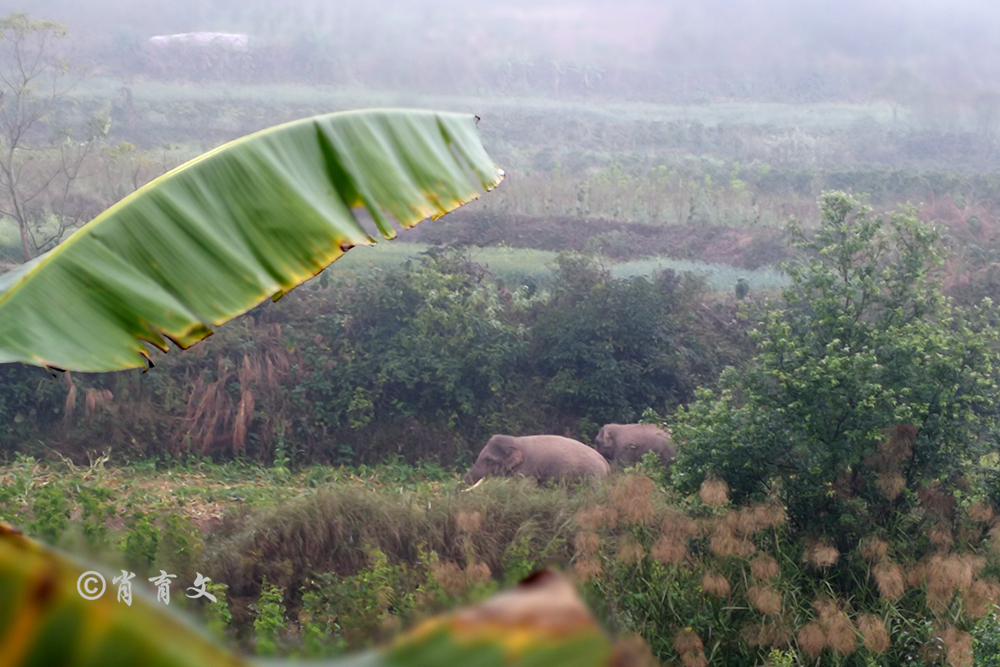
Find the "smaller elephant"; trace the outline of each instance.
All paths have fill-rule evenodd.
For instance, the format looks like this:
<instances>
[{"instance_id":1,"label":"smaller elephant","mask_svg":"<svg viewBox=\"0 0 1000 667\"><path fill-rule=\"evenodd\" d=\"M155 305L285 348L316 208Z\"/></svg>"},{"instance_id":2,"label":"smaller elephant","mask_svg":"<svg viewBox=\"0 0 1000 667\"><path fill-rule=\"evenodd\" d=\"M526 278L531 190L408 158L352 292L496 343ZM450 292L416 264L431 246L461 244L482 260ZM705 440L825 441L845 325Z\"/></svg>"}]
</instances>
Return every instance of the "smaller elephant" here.
<instances>
[{"instance_id":1,"label":"smaller elephant","mask_svg":"<svg viewBox=\"0 0 1000 667\"><path fill-rule=\"evenodd\" d=\"M583 443L569 438L553 435L539 435L516 437L505 435L493 435L481 451L476 462L463 479L468 484L478 483L487 476L505 476L522 475L535 478L539 482L579 479L585 477L604 478L610 473L610 465L597 451Z\"/></svg>"},{"instance_id":2,"label":"smaller elephant","mask_svg":"<svg viewBox=\"0 0 1000 667\"><path fill-rule=\"evenodd\" d=\"M622 467L638 463L647 452L656 452L665 467L669 468L676 451L669 432L652 424L607 424L601 428L595 440L596 450L618 467Z\"/></svg>"}]
</instances>

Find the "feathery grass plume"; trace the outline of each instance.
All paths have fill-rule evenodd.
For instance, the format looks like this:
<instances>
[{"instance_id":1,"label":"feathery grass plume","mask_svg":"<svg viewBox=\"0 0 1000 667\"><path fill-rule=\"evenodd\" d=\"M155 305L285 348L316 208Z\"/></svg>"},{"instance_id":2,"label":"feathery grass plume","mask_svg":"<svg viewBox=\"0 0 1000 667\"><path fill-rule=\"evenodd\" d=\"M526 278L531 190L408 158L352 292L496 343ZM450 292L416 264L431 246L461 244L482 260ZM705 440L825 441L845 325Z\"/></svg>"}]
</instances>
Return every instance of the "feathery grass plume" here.
<instances>
[{"instance_id":1,"label":"feathery grass plume","mask_svg":"<svg viewBox=\"0 0 1000 667\"><path fill-rule=\"evenodd\" d=\"M792 629L782 620L769 620L760 622L754 622L747 625L741 633L741 637L749 646L769 646L776 647L787 646L791 641L794 635Z\"/></svg>"},{"instance_id":2,"label":"feathery grass plume","mask_svg":"<svg viewBox=\"0 0 1000 667\"><path fill-rule=\"evenodd\" d=\"M601 539L597 533L585 530L577 532L574 538L574 545L578 554L592 555L596 554L600 549Z\"/></svg>"},{"instance_id":3,"label":"feathery grass plume","mask_svg":"<svg viewBox=\"0 0 1000 667\"><path fill-rule=\"evenodd\" d=\"M906 487L905 478L897 471L878 473L876 480L876 485L882 495L888 500L892 501L899 497Z\"/></svg>"},{"instance_id":4,"label":"feathery grass plume","mask_svg":"<svg viewBox=\"0 0 1000 667\"><path fill-rule=\"evenodd\" d=\"M617 556L617 560L621 563L628 566L635 565L643 561L646 555L643 545L630 536L625 536L622 540Z\"/></svg>"},{"instance_id":5,"label":"feathery grass plume","mask_svg":"<svg viewBox=\"0 0 1000 667\"><path fill-rule=\"evenodd\" d=\"M682 541L665 536L661 536L651 549L651 556L656 560L664 564L679 564L683 562L687 555L687 548L686 541Z\"/></svg>"},{"instance_id":6,"label":"feathery grass plume","mask_svg":"<svg viewBox=\"0 0 1000 667\"><path fill-rule=\"evenodd\" d=\"M965 545L969 547L974 547L978 545L982 539L982 531L980 525L967 522L963 522L958 526L955 537L957 543Z\"/></svg>"},{"instance_id":7,"label":"feathery grass plume","mask_svg":"<svg viewBox=\"0 0 1000 667\"><path fill-rule=\"evenodd\" d=\"M729 488L725 481L711 477L704 481L700 488L699 495L701 499L706 505L718 507L728 504L729 500Z\"/></svg>"},{"instance_id":8,"label":"feathery grass plume","mask_svg":"<svg viewBox=\"0 0 1000 667\"><path fill-rule=\"evenodd\" d=\"M869 614L859 616L858 623L858 629L862 637L865 647L875 653L880 654L884 653L888 648L890 644L890 639L888 631L884 623L880 617Z\"/></svg>"},{"instance_id":9,"label":"feathery grass plume","mask_svg":"<svg viewBox=\"0 0 1000 667\"><path fill-rule=\"evenodd\" d=\"M604 508L602 518L603 525L607 528L613 530L618 526L620 515L618 511L614 508Z\"/></svg>"},{"instance_id":10,"label":"feathery grass plume","mask_svg":"<svg viewBox=\"0 0 1000 667\"><path fill-rule=\"evenodd\" d=\"M929 530L929 538L932 544L943 550L949 550L954 544L954 540L951 529L942 523L938 523Z\"/></svg>"},{"instance_id":11,"label":"feathery grass plume","mask_svg":"<svg viewBox=\"0 0 1000 667\"><path fill-rule=\"evenodd\" d=\"M891 462L897 465L902 463L912 457L913 447L917 434L917 428L911 424L901 424L895 426L891 431L887 440L883 442L880 447Z\"/></svg>"},{"instance_id":12,"label":"feathery grass plume","mask_svg":"<svg viewBox=\"0 0 1000 667\"><path fill-rule=\"evenodd\" d=\"M751 561L750 565L753 576L763 581L769 581L775 577L780 573L780 568L778 563L774 558L769 555L761 553Z\"/></svg>"},{"instance_id":13,"label":"feathery grass plume","mask_svg":"<svg viewBox=\"0 0 1000 667\"><path fill-rule=\"evenodd\" d=\"M646 475L625 475L611 490L611 503L625 521L638 524L647 524L654 518L655 512L653 498L655 486L652 480Z\"/></svg>"},{"instance_id":14,"label":"feathery grass plume","mask_svg":"<svg viewBox=\"0 0 1000 667\"><path fill-rule=\"evenodd\" d=\"M816 621L811 621L798 630L797 643L800 649L808 655L812 657L818 657L827 644L827 637L820 623Z\"/></svg>"},{"instance_id":15,"label":"feathery grass plume","mask_svg":"<svg viewBox=\"0 0 1000 667\"><path fill-rule=\"evenodd\" d=\"M928 561L926 572L926 595L928 607L937 612L943 612L950 603L956 591L965 592L971 588L975 563L970 559L955 555L947 556L936 554Z\"/></svg>"},{"instance_id":16,"label":"feathery grass plume","mask_svg":"<svg viewBox=\"0 0 1000 667\"><path fill-rule=\"evenodd\" d=\"M488 583L492 578L492 574L488 565L482 562L477 562L468 566L465 572L468 585L473 586L480 584Z\"/></svg>"},{"instance_id":17,"label":"feathery grass plume","mask_svg":"<svg viewBox=\"0 0 1000 667\"><path fill-rule=\"evenodd\" d=\"M948 625L938 633L942 640L946 649L947 659L950 664L954 667L972 667L973 661L973 638L971 634L966 632L960 631L953 626Z\"/></svg>"},{"instance_id":18,"label":"feathery grass plume","mask_svg":"<svg viewBox=\"0 0 1000 667\"><path fill-rule=\"evenodd\" d=\"M803 555L803 560L812 564L816 567L822 569L828 568L835 564L839 558L839 552L828 540L821 540L811 545L807 546Z\"/></svg>"},{"instance_id":19,"label":"feathery grass plume","mask_svg":"<svg viewBox=\"0 0 1000 667\"><path fill-rule=\"evenodd\" d=\"M708 594L720 597L728 597L731 591L731 587L727 578L719 572L707 571L703 576L701 584L704 592Z\"/></svg>"},{"instance_id":20,"label":"feathery grass plume","mask_svg":"<svg viewBox=\"0 0 1000 667\"><path fill-rule=\"evenodd\" d=\"M923 585L926 577L926 570L927 566L926 562L918 562L907 568L906 573L906 583L908 587L913 588L919 587Z\"/></svg>"},{"instance_id":21,"label":"feathery grass plume","mask_svg":"<svg viewBox=\"0 0 1000 667\"><path fill-rule=\"evenodd\" d=\"M963 606L966 612L973 618L980 618L988 613L1000 600L1000 585L993 579L975 579L968 592L963 595Z\"/></svg>"},{"instance_id":22,"label":"feathery grass plume","mask_svg":"<svg viewBox=\"0 0 1000 667\"><path fill-rule=\"evenodd\" d=\"M690 628L686 628L677 632L674 639L674 648L680 656L682 664L686 667L707 667L708 661L705 655L703 643L696 633Z\"/></svg>"},{"instance_id":23,"label":"feathery grass plume","mask_svg":"<svg viewBox=\"0 0 1000 667\"><path fill-rule=\"evenodd\" d=\"M917 496L920 503L928 512L941 519L950 519L953 515L956 504L956 500L953 494L940 490L940 482L934 481L926 485L918 487L917 492Z\"/></svg>"},{"instance_id":24,"label":"feathery grass plume","mask_svg":"<svg viewBox=\"0 0 1000 667\"><path fill-rule=\"evenodd\" d=\"M741 552L740 545L741 541L737 539L733 533L723 525L721 523L712 534L709 542L709 546L712 552L721 557L725 557L737 555Z\"/></svg>"},{"instance_id":25,"label":"feathery grass plume","mask_svg":"<svg viewBox=\"0 0 1000 667\"><path fill-rule=\"evenodd\" d=\"M768 527L767 512L767 508L762 505L741 509L730 512L725 516L724 520L738 537L745 538L749 538Z\"/></svg>"},{"instance_id":26,"label":"feathery grass plume","mask_svg":"<svg viewBox=\"0 0 1000 667\"><path fill-rule=\"evenodd\" d=\"M994 507L989 502L981 500L975 500L970 505L968 509L968 516L974 521L982 523L987 523L993 519L995 515Z\"/></svg>"},{"instance_id":27,"label":"feathery grass plume","mask_svg":"<svg viewBox=\"0 0 1000 667\"><path fill-rule=\"evenodd\" d=\"M604 520L605 510L600 506L593 506L581 510L576 514L575 519L578 526L585 531L595 531L603 524Z\"/></svg>"},{"instance_id":28,"label":"feathery grass plume","mask_svg":"<svg viewBox=\"0 0 1000 667\"><path fill-rule=\"evenodd\" d=\"M465 591L467 587L467 582L466 575L458 565L452 562L446 561L435 561L430 564L430 568L433 580L449 595L456 596Z\"/></svg>"},{"instance_id":29,"label":"feathery grass plume","mask_svg":"<svg viewBox=\"0 0 1000 667\"><path fill-rule=\"evenodd\" d=\"M761 612L767 615L775 615L780 613L782 608L782 595L778 592L768 586L757 586L755 585L748 588L748 598L752 606Z\"/></svg>"},{"instance_id":30,"label":"feathery grass plume","mask_svg":"<svg viewBox=\"0 0 1000 667\"><path fill-rule=\"evenodd\" d=\"M836 600L821 598L814 601L813 605L819 613L819 624L825 638L825 645L837 652L845 655L856 649L856 629L846 613L840 609Z\"/></svg>"},{"instance_id":31,"label":"feathery grass plume","mask_svg":"<svg viewBox=\"0 0 1000 667\"><path fill-rule=\"evenodd\" d=\"M709 546L712 551L720 556L730 556L737 555L743 557L748 557L756 551L756 547L750 539L746 531L752 528L752 523L747 521L742 511L736 510L727 513L722 517L717 517L707 525L711 525Z\"/></svg>"},{"instance_id":32,"label":"feathery grass plume","mask_svg":"<svg viewBox=\"0 0 1000 667\"><path fill-rule=\"evenodd\" d=\"M888 601L893 601L902 596L905 591L905 585L903 572L899 565L888 561L881 561L874 566L872 571L881 596Z\"/></svg>"},{"instance_id":33,"label":"feathery grass plume","mask_svg":"<svg viewBox=\"0 0 1000 667\"><path fill-rule=\"evenodd\" d=\"M887 555L889 544L885 541L874 537L864 539L859 549L862 557L868 562L871 563L881 560Z\"/></svg>"},{"instance_id":34,"label":"feathery grass plume","mask_svg":"<svg viewBox=\"0 0 1000 667\"><path fill-rule=\"evenodd\" d=\"M773 501L765 504L764 507L763 517L765 522L765 527L770 528L777 528L784 525L787 520L787 513L785 507L778 502Z\"/></svg>"},{"instance_id":35,"label":"feathery grass plume","mask_svg":"<svg viewBox=\"0 0 1000 667\"><path fill-rule=\"evenodd\" d=\"M590 556L585 556L576 560L573 565L572 570L574 574L579 581L587 581L595 578L601 575L604 571L600 561Z\"/></svg>"},{"instance_id":36,"label":"feathery grass plume","mask_svg":"<svg viewBox=\"0 0 1000 667\"><path fill-rule=\"evenodd\" d=\"M479 511L469 512L460 511L457 515L456 522L458 529L464 532L473 533L479 532L482 528L483 520L482 514Z\"/></svg>"},{"instance_id":37,"label":"feathery grass plume","mask_svg":"<svg viewBox=\"0 0 1000 667\"><path fill-rule=\"evenodd\" d=\"M661 536L674 540L680 541L700 534L701 529L698 523L680 512L671 509L666 512L661 523Z\"/></svg>"},{"instance_id":38,"label":"feathery grass plume","mask_svg":"<svg viewBox=\"0 0 1000 667\"><path fill-rule=\"evenodd\" d=\"M827 645L835 651L841 654L846 655L854 651L857 646L857 631L847 614L842 611L829 620L826 630L827 640Z\"/></svg>"},{"instance_id":39,"label":"feathery grass plume","mask_svg":"<svg viewBox=\"0 0 1000 667\"><path fill-rule=\"evenodd\" d=\"M694 632L692 628L688 627L677 631L674 636L674 649L679 654L700 650L703 650L703 643L699 636Z\"/></svg>"},{"instance_id":40,"label":"feathery grass plume","mask_svg":"<svg viewBox=\"0 0 1000 667\"><path fill-rule=\"evenodd\" d=\"M972 574L975 576L979 575L988 563L985 557L972 553L962 553L957 556L957 558L967 565L971 570Z\"/></svg>"},{"instance_id":41,"label":"feathery grass plume","mask_svg":"<svg viewBox=\"0 0 1000 667\"><path fill-rule=\"evenodd\" d=\"M989 550L996 554L1000 554L1000 523L998 523L989 530L988 545Z\"/></svg>"},{"instance_id":42,"label":"feathery grass plume","mask_svg":"<svg viewBox=\"0 0 1000 667\"><path fill-rule=\"evenodd\" d=\"M627 665L631 667L660 667L654 655L650 646L641 635L633 633L618 640L615 645L615 656L611 661L616 665Z\"/></svg>"}]
</instances>

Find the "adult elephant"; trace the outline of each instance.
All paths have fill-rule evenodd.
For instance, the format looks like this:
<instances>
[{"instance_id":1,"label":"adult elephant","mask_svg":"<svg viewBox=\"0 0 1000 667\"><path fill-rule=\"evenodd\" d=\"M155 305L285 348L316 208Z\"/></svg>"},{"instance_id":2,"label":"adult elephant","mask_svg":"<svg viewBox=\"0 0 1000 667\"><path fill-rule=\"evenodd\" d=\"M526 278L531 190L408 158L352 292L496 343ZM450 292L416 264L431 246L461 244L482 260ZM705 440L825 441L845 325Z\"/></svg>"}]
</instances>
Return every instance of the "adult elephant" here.
<instances>
[{"instance_id":1,"label":"adult elephant","mask_svg":"<svg viewBox=\"0 0 1000 667\"><path fill-rule=\"evenodd\" d=\"M665 467L669 467L675 455L675 448L669 432L652 424L607 424L601 428L595 440L596 450L619 468L639 462L646 453L651 451L656 452Z\"/></svg>"},{"instance_id":2,"label":"adult elephant","mask_svg":"<svg viewBox=\"0 0 1000 667\"><path fill-rule=\"evenodd\" d=\"M539 435L516 437L505 435L493 435L481 451L476 462L463 479L468 484L477 483L487 476L507 476L522 475L535 478L539 482L579 479L585 477L605 478L610 472L610 465L596 450L576 440L556 435Z\"/></svg>"}]
</instances>

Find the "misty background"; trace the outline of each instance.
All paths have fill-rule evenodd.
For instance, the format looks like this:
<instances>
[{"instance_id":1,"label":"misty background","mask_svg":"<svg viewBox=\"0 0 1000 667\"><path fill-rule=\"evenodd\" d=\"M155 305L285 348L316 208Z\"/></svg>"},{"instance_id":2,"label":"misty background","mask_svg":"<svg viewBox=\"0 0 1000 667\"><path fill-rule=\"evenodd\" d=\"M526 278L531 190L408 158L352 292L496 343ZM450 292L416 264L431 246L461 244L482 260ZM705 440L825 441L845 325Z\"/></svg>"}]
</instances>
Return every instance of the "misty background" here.
<instances>
[{"instance_id":1,"label":"misty background","mask_svg":"<svg viewBox=\"0 0 1000 667\"><path fill-rule=\"evenodd\" d=\"M528 2L520 0L482 5L453 0L376 2L300 0L288 3L236 0L205 2L178 0L79 2L72 0L39 0L31 5L30 14L66 23L78 53L96 75L132 78L150 74L156 67L146 41L154 35L200 31L247 33L250 38L249 52L242 57L174 72L193 78L224 78L249 82L300 81L321 84L361 83L424 92L573 95L690 103L735 100L798 102L886 100L911 105L921 101L940 110L972 109L980 123L993 128L1000 78L1000 8L993 2L928 0L920 2L860 1L802 3L789 0L709 0L697 3L668 0L657 2ZM5 13L25 8L8 3Z\"/></svg>"}]
</instances>

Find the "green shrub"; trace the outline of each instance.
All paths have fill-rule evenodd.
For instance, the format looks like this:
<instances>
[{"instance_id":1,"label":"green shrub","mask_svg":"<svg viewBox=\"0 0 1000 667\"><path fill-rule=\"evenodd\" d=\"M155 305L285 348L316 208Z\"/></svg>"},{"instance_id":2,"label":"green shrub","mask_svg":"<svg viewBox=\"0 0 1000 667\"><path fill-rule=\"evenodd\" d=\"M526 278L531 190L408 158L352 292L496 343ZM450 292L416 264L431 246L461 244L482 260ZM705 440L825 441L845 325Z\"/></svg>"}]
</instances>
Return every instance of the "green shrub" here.
<instances>
[{"instance_id":1,"label":"green shrub","mask_svg":"<svg viewBox=\"0 0 1000 667\"><path fill-rule=\"evenodd\" d=\"M276 654L279 635L284 632L286 626L285 615L286 610L283 601L284 592L281 588L273 584L268 584L266 580L262 584L260 598L255 606L256 618L253 624L256 640L256 654L264 656L272 656Z\"/></svg>"},{"instance_id":2,"label":"green shrub","mask_svg":"<svg viewBox=\"0 0 1000 667\"><path fill-rule=\"evenodd\" d=\"M31 532L39 538L51 544L57 544L61 535L69 525L70 508L65 495L65 490L61 485L50 482L35 493L32 509L34 517L31 527Z\"/></svg>"}]
</instances>

